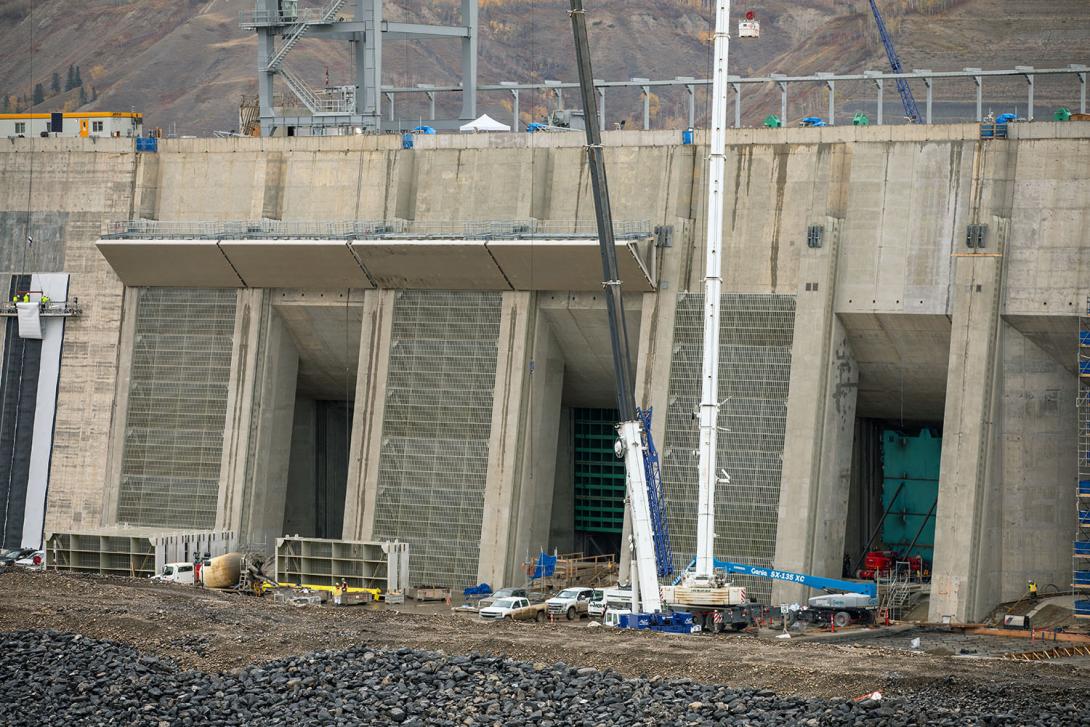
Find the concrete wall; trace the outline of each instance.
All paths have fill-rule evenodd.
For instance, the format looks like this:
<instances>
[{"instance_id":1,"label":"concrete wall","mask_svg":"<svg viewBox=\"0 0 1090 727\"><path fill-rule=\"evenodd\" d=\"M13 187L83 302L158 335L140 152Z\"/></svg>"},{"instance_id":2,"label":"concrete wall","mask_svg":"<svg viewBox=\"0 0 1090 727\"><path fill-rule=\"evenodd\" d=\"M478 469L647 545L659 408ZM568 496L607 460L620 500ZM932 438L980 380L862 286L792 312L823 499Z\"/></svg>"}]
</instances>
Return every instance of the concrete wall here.
<instances>
[{"instance_id":1,"label":"concrete wall","mask_svg":"<svg viewBox=\"0 0 1090 727\"><path fill-rule=\"evenodd\" d=\"M859 416L945 421L934 612L975 619L988 601L1014 593L1027 573L1060 578L1068 558L1062 521L1018 558L1012 552L1024 522L1048 520L1026 513L1025 492L1059 504L1070 502L1069 472L1017 466L1018 454L1037 452L1017 436L1053 441L1062 460L1064 415L1040 406L1012 405L1071 387L1075 312L1090 286L1090 123L1013 125L1009 141L980 142L976 125L731 130L727 182L725 293L790 294L798 299L783 485L807 505L782 509L776 565L838 572L852 438L851 406ZM64 267L86 312L66 330L47 528L97 523L114 482L106 465L112 411L118 406L118 342L122 337L122 289L92 246L102 221L133 216L171 220L404 218L421 230L463 219L592 220L593 208L578 134L423 137L413 151L400 150L396 137L163 140L158 155L135 155L119 140L16 140L0 150L0 229L8 231L5 272ZM615 217L674 226L673 246L655 250L659 289L643 298L637 372L640 397L663 411L672 360L674 308L678 291L699 290L703 263L705 146L681 146L675 132L618 132L605 135ZM349 374L368 393L357 397L344 533L368 534L378 465L392 306L389 291L356 292L360 317L346 347L360 352ZM517 420L524 431L547 428L531 392L552 397L521 365L510 368L511 398L495 413L493 428ZM24 263L18 235L32 179L40 243ZM515 319L524 350L548 349L536 331L533 296ZM501 480L548 469L524 453L507 452ZM988 225L988 246L977 252L964 247L968 223ZM509 574L522 535L504 538L507 563L490 566L490 572ZM807 226L825 227L826 247L806 249ZM525 524L526 510L512 501L497 512ZM535 485L519 503L551 501ZM581 370L565 355L565 378L582 376ZM575 327L595 341L590 315ZM1018 361L1033 374L1015 376Z\"/></svg>"}]
</instances>

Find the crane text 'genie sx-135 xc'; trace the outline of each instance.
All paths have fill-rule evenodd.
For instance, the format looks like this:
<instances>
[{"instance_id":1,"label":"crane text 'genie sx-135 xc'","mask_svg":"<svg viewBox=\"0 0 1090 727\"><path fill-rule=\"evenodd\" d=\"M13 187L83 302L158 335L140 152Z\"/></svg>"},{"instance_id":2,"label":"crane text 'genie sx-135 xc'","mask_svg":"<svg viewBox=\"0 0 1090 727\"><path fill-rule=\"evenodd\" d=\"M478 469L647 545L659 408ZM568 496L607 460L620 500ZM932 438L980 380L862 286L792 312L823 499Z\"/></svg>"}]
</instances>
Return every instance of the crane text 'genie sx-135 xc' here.
<instances>
[{"instance_id":1,"label":"crane text 'genie sx-135 xc'","mask_svg":"<svg viewBox=\"0 0 1090 727\"><path fill-rule=\"evenodd\" d=\"M747 598L745 589L729 583L731 572L808 584L852 590L872 599L873 584L853 584L749 566L714 561L715 486L729 483L729 475L717 473L719 331L725 183L725 131L728 86L729 0L717 2L714 48L713 104L710 124L709 185L704 293L704 325L701 402L699 412L699 486L697 524L697 555L692 565L670 586L660 586L659 579L670 575L673 570L659 462L651 436L651 417L636 406L629 344L625 322L599 122L582 0L571 0L571 17L585 118L586 150L596 214L619 412L617 455L625 460L626 494L631 521L632 573L632 613L621 619L621 625L670 631L719 630L751 624L754 606Z\"/></svg>"}]
</instances>

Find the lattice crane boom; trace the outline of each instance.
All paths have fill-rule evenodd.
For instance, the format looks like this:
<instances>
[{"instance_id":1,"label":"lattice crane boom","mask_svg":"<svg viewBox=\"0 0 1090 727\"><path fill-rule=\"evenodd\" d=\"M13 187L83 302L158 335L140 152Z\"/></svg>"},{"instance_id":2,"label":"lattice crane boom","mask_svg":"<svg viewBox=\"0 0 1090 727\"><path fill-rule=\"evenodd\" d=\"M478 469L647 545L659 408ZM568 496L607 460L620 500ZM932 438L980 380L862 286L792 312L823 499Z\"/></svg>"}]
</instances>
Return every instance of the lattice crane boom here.
<instances>
[{"instance_id":1,"label":"lattice crane boom","mask_svg":"<svg viewBox=\"0 0 1090 727\"><path fill-rule=\"evenodd\" d=\"M893 73L903 73L903 67L879 9L875 0L868 0ZM922 118L910 87L906 79L898 78L896 83L902 102L906 116L914 123L922 123Z\"/></svg>"}]
</instances>

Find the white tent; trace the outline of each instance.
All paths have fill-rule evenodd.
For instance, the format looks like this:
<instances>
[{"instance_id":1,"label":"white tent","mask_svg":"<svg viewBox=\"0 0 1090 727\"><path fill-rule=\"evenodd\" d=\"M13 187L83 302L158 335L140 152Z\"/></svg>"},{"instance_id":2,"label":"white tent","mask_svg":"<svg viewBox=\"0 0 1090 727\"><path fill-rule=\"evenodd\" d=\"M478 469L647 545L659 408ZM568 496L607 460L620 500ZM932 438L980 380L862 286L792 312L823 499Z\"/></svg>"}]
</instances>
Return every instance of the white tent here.
<instances>
[{"instance_id":1,"label":"white tent","mask_svg":"<svg viewBox=\"0 0 1090 727\"><path fill-rule=\"evenodd\" d=\"M506 132L511 130L511 127L493 119L486 114L473 121L461 126L459 131L466 132Z\"/></svg>"}]
</instances>

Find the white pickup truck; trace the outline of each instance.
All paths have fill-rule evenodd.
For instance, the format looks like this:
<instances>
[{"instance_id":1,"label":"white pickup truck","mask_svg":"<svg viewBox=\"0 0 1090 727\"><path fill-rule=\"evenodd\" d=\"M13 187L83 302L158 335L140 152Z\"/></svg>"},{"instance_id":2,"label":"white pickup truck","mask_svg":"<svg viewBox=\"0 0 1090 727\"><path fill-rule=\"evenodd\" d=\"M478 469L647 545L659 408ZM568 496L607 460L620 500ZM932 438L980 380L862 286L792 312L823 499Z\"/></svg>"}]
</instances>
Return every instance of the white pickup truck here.
<instances>
[{"instance_id":1,"label":"white pickup truck","mask_svg":"<svg viewBox=\"0 0 1090 727\"><path fill-rule=\"evenodd\" d=\"M479 610L479 616L486 620L536 620L540 622L545 621L545 604L531 604L526 597L510 597L496 599L492 604Z\"/></svg>"},{"instance_id":2,"label":"white pickup truck","mask_svg":"<svg viewBox=\"0 0 1090 727\"><path fill-rule=\"evenodd\" d=\"M545 602L549 615L554 617L565 616L569 620L574 620L588 613L589 604L594 593L592 588L573 587L565 589Z\"/></svg>"}]
</instances>

